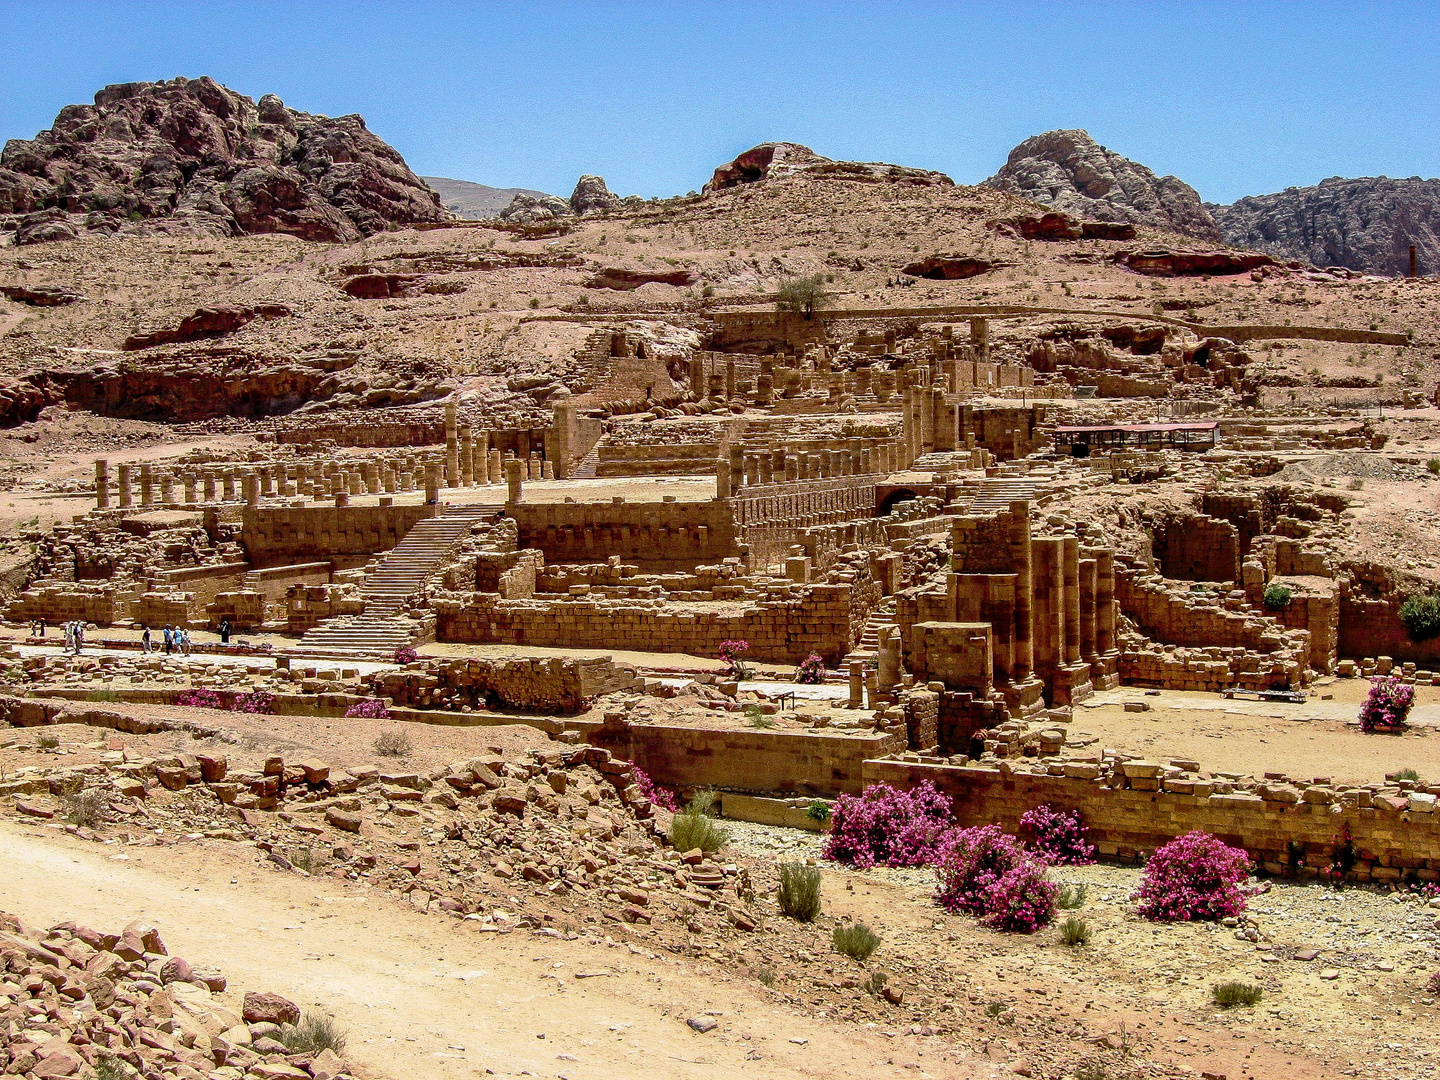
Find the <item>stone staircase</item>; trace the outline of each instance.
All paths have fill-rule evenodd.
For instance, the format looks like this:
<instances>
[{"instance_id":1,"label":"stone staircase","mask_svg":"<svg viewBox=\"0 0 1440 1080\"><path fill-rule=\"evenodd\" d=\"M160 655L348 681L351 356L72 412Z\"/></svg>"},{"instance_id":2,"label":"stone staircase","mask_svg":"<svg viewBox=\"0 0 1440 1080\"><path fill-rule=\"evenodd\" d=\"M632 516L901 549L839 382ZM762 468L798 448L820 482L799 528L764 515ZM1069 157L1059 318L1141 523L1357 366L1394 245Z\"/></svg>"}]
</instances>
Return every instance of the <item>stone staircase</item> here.
<instances>
[{"instance_id":1,"label":"stone staircase","mask_svg":"<svg viewBox=\"0 0 1440 1080\"><path fill-rule=\"evenodd\" d=\"M596 478L601 444L606 440L603 435L576 465L571 474L571 478Z\"/></svg>"},{"instance_id":2,"label":"stone staircase","mask_svg":"<svg viewBox=\"0 0 1440 1080\"><path fill-rule=\"evenodd\" d=\"M367 579L360 592L366 603L362 614L325 620L305 633L294 648L295 652L354 657L358 654L387 656L412 641L412 623L401 617L401 612L450 552L470 531L471 525L501 513L502 505L473 504L445 508L439 515L418 521L386 556L380 567Z\"/></svg>"},{"instance_id":3,"label":"stone staircase","mask_svg":"<svg viewBox=\"0 0 1440 1080\"><path fill-rule=\"evenodd\" d=\"M1018 500L1033 500L1036 494L1037 482L1029 477L997 477L984 480L978 493L966 508L966 512L974 514L1008 511L1011 502Z\"/></svg>"},{"instance_id":4,"label":"stone staircase","mask_svg":"<svg viewBox=\"0 0 1440 1080\"><path fill-rule=\"evenodd\" d=\"M872 612L867 621L857 645L846 657L842 670L848 669L848 662L852 660L874 660L878 655L879 632L883 627L896 625L896 601L894 597L884 599Z\"/></svg>"}]
</instances>

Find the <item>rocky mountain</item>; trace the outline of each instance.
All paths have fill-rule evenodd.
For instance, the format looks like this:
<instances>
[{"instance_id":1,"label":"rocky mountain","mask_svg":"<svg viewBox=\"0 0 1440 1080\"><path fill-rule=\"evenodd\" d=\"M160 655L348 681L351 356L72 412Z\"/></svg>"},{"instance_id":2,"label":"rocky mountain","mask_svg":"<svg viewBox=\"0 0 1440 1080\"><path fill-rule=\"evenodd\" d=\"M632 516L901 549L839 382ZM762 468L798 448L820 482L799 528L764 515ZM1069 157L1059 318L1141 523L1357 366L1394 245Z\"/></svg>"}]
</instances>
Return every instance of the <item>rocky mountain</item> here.
<instances>
[{"instance_id":1,"label":"rocky mountain","mask_svg":"<svg viewBox=\"0 0 1440 1080\"><path fill-rule=\"evenodd\" d=\"M611 192L602 177L587 174L580 177L569 200L540 193L521 192L497 215L509 224L532 224L557 219L611 212L626 206L637 206L644 200L634 195L621 199Z\"/></svg>"},{"instance_id":2,"label":"rocky mountain","mask_svg":"<svg viewBox=\"0 0 1440 1080\"><path fill-rule=\"evenodd\" d=\"M1147 225L1209 241L1221 240L1221 232L1193 188L1173 176L1157 177L1150 169L1098 144L1086 131L1074 129L1047 132L1027 139L1012 150L1004 167L982 185L1014 194L1078 217Z\"/></svg>"},{"instance_id":3,"label":"rocky mountain","mask_svg":"<svg viewBox=\"0 0 1440 1080\"><path fill-rule=\"evenodd\" d=\"M498 188L472 182L441 177L421 176L422 180L438 193L445 208L460 218L470 220L497 218L518 194L537 199L550 198L547 194L538 190L515 188Z\"/></svg>"},{"instance_id":4,"label":"rocky mountain","mask_svg":"<svg viewBox=\"0 0 1440 1080\"><path fill-rule=\"evenodd\" d=\"M1415 245L1420 274L1440 274L1440 179L1330 178L1312 187L1290 188L1278 193L1244 198L1228 206L1207 205L1227 242L1286 258L1303 260L1319 266L1337 266L1384 275L1405 275L1409 268L1408 248Z\"/></svg>"},{"instance_id":5,"label":"rocky mountain","mask_svg":"<svg viewBox=\"0 0 1440 1080\"><path fill-rule=\"evenodd\" d=\"M294 111L272 94L255 101L206 78L112 85L96 93L94 104L62 108L52 128L29 140L9 140L0 156L0 229L15 230L17 244L66 239L86 233L137 234L192 232L224 237L258 233L288 233L312 240L347 242L399 225L450 220L451 215L396 150L369 131L358 114L333 118Z\"/></svg>"}]
</instances>

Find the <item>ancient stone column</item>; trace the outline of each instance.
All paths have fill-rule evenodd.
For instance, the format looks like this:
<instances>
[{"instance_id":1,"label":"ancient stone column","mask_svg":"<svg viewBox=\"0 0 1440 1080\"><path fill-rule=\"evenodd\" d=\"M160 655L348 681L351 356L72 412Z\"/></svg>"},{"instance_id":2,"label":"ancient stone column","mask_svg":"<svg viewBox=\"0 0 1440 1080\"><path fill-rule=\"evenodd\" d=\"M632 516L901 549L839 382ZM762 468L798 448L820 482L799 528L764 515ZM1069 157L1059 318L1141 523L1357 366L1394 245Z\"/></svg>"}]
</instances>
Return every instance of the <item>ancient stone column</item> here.
<instances>
[{"instance_id":1,"label":"ancient stone column","mask_svg":"<svg viewBox=\"0 0 1440 1080\"><path fill-rule=\"evenodd\" d=\"M103 459L96 459L95 467L96 509L106 509L110 506L109 487L108 460Z\"/></svg>"},{"instance_id":2,"label":"ancient stone column","mask_svg":"<svg viewBox=\"0 0 1440 1080\"><path fill-rule=\"evenodd\" d=\"M399 474L398 487L401 492L407 492L413 490L414 486L414 472L406 471Z\"/></svg>"},{"instance_id":3,"label":"ancient stone column","mask_svg":"<svg viewBox=\"0 0 1440 1080\"><path fill-rule=\"evenodd\" d=\"M719 457L716 464L717 472L717 499L728 499L731 495L731 471L729 457Z\"/></svg>"},{"instance_id":4,"label":"ancient stone column","mask_svg":"<svg viewBox=\"0 0 1440 1080\"><path fill-rule=\"evenodd\" d=\"M849 664L848 672L849 692L848 707L857 709L863 707L864 675L864 665L862 661L852 660Z\"/></svg>"},{"instance_id":5,"label":"ancient stone column","mask_svg":"<svg viewBox=\"0 0 1440 1080\"><path fill-rule=\"evenodd\" d=\"M1096 606L1097 560L1091 556L1079 560L1080 649L1082 659L1088 663L1094 660L1096 652ZM1086 555L1094 554L1087 550Z\"/></svg>"},{"instance_id":6,"label":"ancient stone column","mask_svg":"<svg viewBox=\"0 0 1440 1080\"><path fill-rule=\"evenodd\" d=\"M727 362L725 376L725 395L727 400L734 400L736 391L736 377L735 362L733 356L729 356Z\"/></svg>"},{"instance_id":7,"label":"ancient stone column","mask_svg":"<svg viewBox=\"0 0 1440 1080\"><path fill-rule=\"evenodd\" d=\"M1064 613L1065 635L1065 661L1067 665L1077 665L1081 658L1081 613L1079 554L1079 539L1073 534L1067 534L1064 538Z\"/></svg>"},{"instance_id":8,"label":"ancient stone column","mask_svg":"<svg viewBox=\"0 0 1440 1080\"><path fill-rule=\"evenodd\" d=\"M432 462L427 464L425 468L425 500L427 504L437 503L439 498L440 478L440 468L438 464Z\"/></svg>"},{"instance_id":9,"label":"ancient stone column","mask_svg":"<svg viewBox=\"0 0 1440 1080\"><path fill-rule=\"evenodd\" d=\"M1112 551L1101 549L1097 554L1096 565L1096 652L1102 656L1115 650L1115 578L1114 555Z\"/></svg>"},{"instance_id":10,"label":"ancient stone column","mask_svg":"<svg viewBox=\"0 0 1440 1080\"><path fill-rule=\"evenodd\" d=\"M259 495L259 486L258 477L251 473L246 473L242 478L242 491L244 502L247 508L252 508L258 505Z\"/></svg>"},{"instance_id":11,"label":"ancient stone column","mask_svg":"<svg viewBox=\"0 0 1440 1080\"><path fill-rule=\"evenodd\" d=\"M382 490L381 480L379 472L379 465L374 461L367 461L364 466L364 477L365 489L367 493L376 494Z\"/></svg>"},{"instance_id":12,"label":"ancient stone column","mask_svg":"<svg viewBox=\"0 0 1440 1080\"><path fill-rule=\"evenodd\" d=\"M489 464L488 472L490 483L499 483L502 477L502 457L501 452L497 449L491 449L488 456Z\"/></svg>"},{"instance_id":13,"label":"ancient stone column","mask_svg":"<svg viewBox=\"0 0 1440 1080\"><path fill-rule=\"evenodd\" d=\"M192 471L188 471L183 475L184 493L185 502L188 506L196 504L197 481L197 475Z\"/></svg>"},{"instance_id":14,"label":"ancient stone column","mask_svg":"<svg viewBox=\"0 0 1440 1080\"><path fill-rule=\"evenodd\" d=\"M1030 616L1032 636L1032 657L1034 669L1048 677L1064 662L1064 631L1063 540L1058 537L1034 537L1030 543L1032 580L1030 592L1032 603Z\"/></svg>"},{"instance_id":15,"label":"ancient stone column","mask_svg":"<svg viewBox=\"0 0 1440 1080\"><path fill-rule=\"evenodd\" d=\"M174 499L173 476L168 470L162 470L160 477L160 500L161 504L166 506L173 505Z\"/></svg>"},{"instance_id":16,"label":"ancient stone column","mask_svg":"<svg viewBox=\"0 0 1440 1080\"><path fill-rule=\"evenodd\" d=\"M334 501L336 508L342 508L349 505L349 492L343 489L340 489L335 492Z\"/></svg>"},{"instance_id":17,"label":"ancient stone column","mask_svg":"<svg viewBox=\"0 0 1440 1080\"><path fill-rule=\"evenodd\" d=\"M901 659L900 649L901 643L899 628L894 626L884 626L880 628L877 661L877 688L883 692L890 690L899 684Z\"/></svg>"},{"instance_id":18,"label":"ancient stone column","mask_svg":"<svg viewBox=\"0 0 1440 1080\"><path fill-rule=\"evenodd\" d=\"M472 470L474 474L476 484L488 484L493 481L489 469L488 432L482 431L476 434L474 442Z\"/></svg>"},{"instance_id":19,"label":"ancient stone column","mask_svg":"<svg viewBox=\"0 0 1440 1080\"><path fill-rule=\"evenodd\" d=\"M153 505L153 471L151 463L142 463L140 467L140 505L146 507Z\"/></svg>"},{"instance_id":20,"label":"ancient stone column","mask_svg":"<svg viewBox=\"0 0 1440 1080\"><path fill-rule=\"evenodd\" d=\"M445 460L446 487L458 487L460 482L457 422L457 405L453 400L445 405L445 435L446 439Z\"/></svg>"},{"instance_id":21,"label":"ancient stone column","mask_svg":"<svg viewBox=\"0 0 1440 1080\"><path fill-rule=\"evenodd\" d=\"M525 463L516 458L505 461L505 470L508 487L508 502L518 504L523 501L523 481L525 473Z\"/></svg>"},{"instance_id":22,"label":"ancient stone column","mask_svg":"<svg viewBox=\"0 0 1440 1080\"><path fill-rule=\"evenodd\" d=\"M989 358L988 347L988 318L976 316L970 319L971 346L975 351L977 361L988 362Z\"/></svg>"},{"instance_id":23,"label":"ancient stone column","mask_svg":"<svg viewBox=\"0 0 1440 1080\"><path fill-rule=\"evenodd\" d=\"M474 485L474 466L473 453L474 449L472 428L469 424L461 425L459 432L460 448L459 462L460 468L460 482L462 486L468 487Z\"/></svg>"},{"instance_id":24,"label":"ancient stone column","mask_svg":"<svg viewBox=\"0 0 1440 1080\"><path fill-rule=\"evenodd\" d=\"M276 494L277 468L268 466L261 468L259 472L260 486L260 495L267 498L272 497Z\"/></svg>"},{"instance_id":25,"label":"ancient stone column","mask_svg":"<svg viewBox=\"0 0 1440 1080\"><path fill-rule=\"evenodd\" d=\"M217 479L213 471L207 470L204 475L204 502L209 503L217 502Z\"/></svg>"},{"instance_id":26,"label":"ancient stone column","mask_svg":"<svg viewBox=\"0 0 1440 1080\"><path fill-rule=\"evenodd\" d=\"M393 494L396 490L396 474L389 464L387 463L381 471L381 485L386 494Z\"/></svg>"},{"instance_id":27,"label":"ancient stone column","mask_svg":"<svg viewBox=\"0 0 1440 1080\"><path fill-rule=\"evenodd\" d=\"M1032 570L1031 535L1028 500L1017 500L1010 503L1009 512L1011 517L1010 540L1010 560L1012 569L1016 574L1014 615L1015 635L1015 648L1011 674L1012 682L1022 681L1032 673L1034 660L1032 636Z\"/></svg>"},{"instance_id":28,"label":"ancient stone column","mask_svg":"<svg viewBox=\"0 0 1440 1080\"><path fill-rule=\"evenodd\" d=\"M233 469L228 468L222 471L223 495L224 501L228 502L235 501L236 497L235 482L235 475Z\"/></svg>"},{"instance_id":29,"label":"ancient stone column","mask_svg":"<svg viewBox=\"0 0 1440 1080\"><path fill-rule=\"evenodd\" d=\"M118 477L117 482L118 505L122 508L129 508L132 504L131 475L131 466L127 464L120 464L117 468Z\"/></svg>"}]
</instances>

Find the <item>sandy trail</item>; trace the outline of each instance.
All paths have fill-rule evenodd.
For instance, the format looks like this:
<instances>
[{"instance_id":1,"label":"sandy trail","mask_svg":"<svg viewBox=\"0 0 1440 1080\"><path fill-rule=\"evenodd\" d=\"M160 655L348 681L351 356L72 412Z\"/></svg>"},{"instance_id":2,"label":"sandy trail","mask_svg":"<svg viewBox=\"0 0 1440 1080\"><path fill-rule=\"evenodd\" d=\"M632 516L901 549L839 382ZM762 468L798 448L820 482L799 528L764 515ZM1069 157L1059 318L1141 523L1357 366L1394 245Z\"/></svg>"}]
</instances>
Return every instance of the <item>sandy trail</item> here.
<instances>
[{"instance_id":1,"label":"sandy trail","mask_svg":"<svg viewBox=\"0 0 1440 1080\"><path fill-rule=\"evenodd\" d=\"M914 1040L799 1018L764 1001L746 983L730 982L718 965L700 959L648 958L628 948L530 935L481 933L471 926L411 912L384 894L367 895L327 878L308 878L259 868L246 846L226 855L207 847L100 847L48 830L0 820L0 907L42 927L68 918L108 930L141 916L158 923L171 953L223 969L236 989L272 990L334 1014L352 1032L348 1057L380 1075L446 1079L486 1074L592 1080L601 1078L826 1077L992 1077L997 1071L988 1060L944 1063ZM720 1027L705 1036L690 1031L685 1019L714 1012ZM610 972L581 980L577 973Z\"/></svg>"}]
</instances>

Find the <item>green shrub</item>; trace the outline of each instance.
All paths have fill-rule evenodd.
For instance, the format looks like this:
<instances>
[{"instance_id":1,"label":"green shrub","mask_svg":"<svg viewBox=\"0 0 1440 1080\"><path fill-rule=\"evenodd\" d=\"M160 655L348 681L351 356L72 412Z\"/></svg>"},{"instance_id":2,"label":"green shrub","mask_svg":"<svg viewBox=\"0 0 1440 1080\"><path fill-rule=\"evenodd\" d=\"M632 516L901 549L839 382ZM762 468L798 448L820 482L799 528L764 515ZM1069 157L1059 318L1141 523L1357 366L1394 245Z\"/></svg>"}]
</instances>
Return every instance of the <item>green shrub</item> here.
<instances>
[{"instance_id":1,"label":"green shrub","mask_svg":"<svg viewBox=\"0 0 1440 1080\"><path fill-rule=\"evenodd\" d=\"M756 978L769 989L775 986L777 979L776 973L772 967L767 966L763 966L756 971Z\"/></svg>"},{"instance_id":2,"label":"green shrub","mask_svg":"<svg viewBox=\"0 0 1440 1080\"><path fill-rule=\"evenodd\" d=\"M1088 944L1091 939L1091 932L1086 921L1078 917L1070 916L1061 924L1060 929L1062 941L1068 946L1074 947Z\"/></svg>"},{"instance_id":3,"label":"green shrub","mask_svg":"<svg viewBox=\"0 0 1440 1080\"><path fill-rule=\"evenodd\" d=\"M1401 606L1399 616L1411 638L1416 641L1427 640L1440 634L1440 596L1416 594L1406 599Z\"/></svg>"},{"instance_id":4,"label":"green shrub","mask_svg":"<svg viewBox=\"0 0 1440 1080\"><path fill-rule=\"evenodd\" d=\"M1431 474L1440 475L1440 458L1429 458L1426 463L1426 468Z\"/></svg>"},{"instance_id":5,"label":"green shrub","mask_svg":"<svg viewBox=\"0 0 1440 1080\"><path fill-rule=\"evenodd\" d=\"M102 1053L95 1065L96 1080L129 1080L133 1076L138 1075L121 1058L109 1053Z\"/></svg>"},{"instance_id":6,"label":"green shrub","mask_svg":"<svg viewBox=\"0 0 1440 1080\"><path fill-rule=\"evenodd\" d=\"M347 1039L347 1033L331 1017L308 1010L298 1024L283 1024L274 1036L289 1052L296 1054L317 1054L328 1049L339 1055L343 1052Z\"/></svg>"},{"instance_id":7,"label":"green shrub","mask_svg":"<svg viewBox=\"0 0 1440 1080\"><path fill-rule=\"evenodd\" d=\"M796 921L808 923L813 921L821 912L821 874L819 869L799 862L780 863L780 881L777 893L777 901L783 913Z\"/></svg>"},{"instance_id":8,"label":"green shrub","mask_svg":"<svg viewBox=\"0 0 1440 1080\"><path fill-rule=\"evenodd\" d=\"M832 930L832 939L836 951L860 962L867 960L881 944L881 939L866 923L858 922L838 925Z\"/></svg>"},{"instance_id":9,"label":"green shrub","mask_svg":"<svg viewBox=\"0 0 1440 1080\"><path fill-rule=\"evenodd\" d=\"M729 839L729 831L715 819L711 812L715 801L715 792L703 791L696 794L687 808L672 818L671 841L675 850L682 852L698 849L707 853L716 851L725 846Z\"/></svg>"},{"instance_id":10,"label":"green shrub","mask_svg":"<svg viewBox=\"0 0 1440 1080\"><path fill-rule=\"evenodd\" d=\"M882 971L876 971L871 973L861 985L862 989L872 997L878 998L883 992L888 980L887 974Z\"/></svg>"},{"instance_id":11,"label":"green shrub","mask_svg":"<svg viewBox=\"0 0 1440 1080\"><path fill-rule=\"evenodd\" d=\"M1277 582L1271 582L1264 591L1263 600L1265 606L1272 610L1278 610L1286 607L1291 603L1293 594L1291 589Z\"/></svg>"},{"instance_id":12,"label":"green shrub","mask_svg":"<svg viewBox=\"0 0 1440 1080\"><path fill-rule=\"evenodd\" d=\"M1363 490L1364 486L1364 480L1359 477L1353 477L1348 482L1347 487L1349 490L1356 491Z\"/></svg>"},{"instance_id":13,"label":"green shrub","mask_svg":"<svg viewBox=\"0 0 1440 1080\"><path fill-rule=\"evenodd\" d=\"M1073 910L1080 908L1086 901L1088 894L1088 885L1081 883L1069 883L1061 885L1057 898L1057 906L1062 909Z\"/></svg>"},{"instance_id":14,"label":"green shrub","mask_svg":"<svg viewBox=\"0 0 1440 1080\"><path fill-rule=\"evenodd\" d=\"M1420 775L1417 770L1410 768L1404 768L1394 773L1394 780L1413 781L1420 781Z\"/></svg>"},{"instance_id":15,"label":"green shrub","mask_svg":"<svg viewBox=\"0 0 1440 1080\"><path fill-rule=\"evenodd\" d=\"M1212 997L1216 1005L1222 1008L1230 1008L1238 1006L1254 1006L1262 999L1263 993L1261 987L1236 981L1231 981L1212 985Z\"/></svg>"},{"instance_id":16,"label":"green shrub","mask_svg":"<svg viewBox=\"0 0 1440 1080\"><path fill-rule=\"evenodd\" d=\"M43 749L56 749L59 745L59 740L58 736L49 733L37 736L36 741L36 745Z\"/></svg>"},{"instance_id":17,"label":"green shrub","mask_svg":"<svg viewBox=\"0 0 1440 1080\"><path fill-rule=\"evenodd\" d=\"M830 805L822 800L813 800L807 808L806 815L808 819L823 824L831 820L832 812Z\"/></svg>"}]
</instances>

